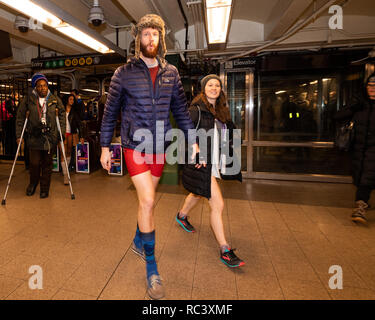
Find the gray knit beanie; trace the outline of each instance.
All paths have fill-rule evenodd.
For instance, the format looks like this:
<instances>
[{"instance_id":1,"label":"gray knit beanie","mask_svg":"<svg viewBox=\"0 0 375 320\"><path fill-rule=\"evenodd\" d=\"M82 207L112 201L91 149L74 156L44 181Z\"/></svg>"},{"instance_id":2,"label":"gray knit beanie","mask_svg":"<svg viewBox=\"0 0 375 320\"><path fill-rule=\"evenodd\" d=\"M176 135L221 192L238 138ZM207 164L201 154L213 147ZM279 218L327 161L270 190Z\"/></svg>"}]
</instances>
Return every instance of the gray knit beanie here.
<instances>
[{"instance_id":1,"label":"gray knit beanie","mask_svg":"<svg viewBox=\"0 0 375 320\"><path fill-rule=\"evenodd\" d=\"M135 39L135 57L138 59L140 56L140 38L142 30L146 28L153 28L159 30L159 50L158 55L163 58L164 58L167 52L165 40L165 23L161 17L155 14L147 14L141 18L137 24L132 26L132 33Z\"/></svg>"},{"instance_id":2,"label":"gray knit beanie","mask_svg":"<svg viewBox=\"0 0 375 320\"><path fill-rule=\"evenodd\" d=\"M205 76L201 81L201 91L204 92L205 87L208 81L212 79L215 79L219 81L221 86L221 89L223 89L223 87L220 77L214 74L212 74Z\"/></svg>"}]
</instances>

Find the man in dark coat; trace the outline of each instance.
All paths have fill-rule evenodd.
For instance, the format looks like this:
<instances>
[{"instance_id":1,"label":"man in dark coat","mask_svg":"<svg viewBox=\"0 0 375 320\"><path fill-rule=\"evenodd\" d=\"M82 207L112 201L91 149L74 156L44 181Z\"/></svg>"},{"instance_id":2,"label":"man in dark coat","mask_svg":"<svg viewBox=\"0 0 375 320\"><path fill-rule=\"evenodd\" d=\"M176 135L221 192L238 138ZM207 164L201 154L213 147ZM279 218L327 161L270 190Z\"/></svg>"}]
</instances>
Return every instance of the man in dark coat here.
<instances>
[{"instance_id":1,"label":"man in dark coat","mask_svg":"<svg viewBox=\"0 0 375 320\"><path fill-rule=\"evenodd\" d=\"M32 82L33 92L29 98L23 99L18 109L16 123L16 131L17 141L19 142L26 117L27 111L29 111L28 123L26 128L28 132L28 142L30 162L30 182L26 192L26 196L32 196L39 182L40 182L40 198L47 198L49 194L52 170L52 156L59 140L59 135L56 120L56 109L58 109L58 116L63 136L65 135L66 119L64 107L60 99L52 94L48 88L48 80L43 74L37 73L32 77Z\"/></svg>"},{"instance_id":2,"label":"man in dark coat","mask_svg":"<svg viewBox=\"0 0 375 320\"><path fill-rule=\"evenodd\" d=\"M177 69L168 63L164 58L166 52L165 39L165 23L158 15L149 14L141 18L137 25L133 29L133 34L135 38L135 56L126 64L118 68L112 78L101 127L101 143L102 149L101 162L104 169L110 171L111 159L109 148L118 116L121 110L121 139L125 160L129 174L136 188L139 201L137 230L132 246L133 252L142 257L146 262L148 294L152 299L160 299L164 297L164 291L157 268L154 255L155 241L155 228L153 214L156 188L163 171L165 155L165 134L171 127L168 114L171 110L179 127L187 137L189 129L194 129L193 124L188 114L186 98ZM163 123L164 131L160 132L157 124ZM146 137L139 133L147 131L151 133ZM139 150L141 145L145 147L143 152Z\"/></svg>"},{"instance_id":3,"label":"man in dark coat","mask_svg":"<svg viewBox=\"0 0 375 320\"><path fill-rule=\"evenodd\" d=\"M365 86L365 91L362 97L355 99L348 108L343 109L336 114L335 119L338 120L352 119L354 123L354 139L351 152L352 156L352 168L353 184L357 187L356 196L356 206L352 214L352 220L356 222L367 223L366 211L369 206L368 203L371 192L375 187L375 72L367 80Z\"/></svg>"}]
</instances>

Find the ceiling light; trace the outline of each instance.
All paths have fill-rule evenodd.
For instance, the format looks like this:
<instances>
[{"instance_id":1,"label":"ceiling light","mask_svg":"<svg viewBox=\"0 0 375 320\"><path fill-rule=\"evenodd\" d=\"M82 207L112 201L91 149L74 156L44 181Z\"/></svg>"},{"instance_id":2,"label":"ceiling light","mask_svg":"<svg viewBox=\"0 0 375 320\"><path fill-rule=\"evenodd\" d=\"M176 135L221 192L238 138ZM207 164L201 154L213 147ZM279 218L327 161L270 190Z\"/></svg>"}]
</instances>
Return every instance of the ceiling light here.
<instances>
[{"instance_id":1,"label":"ceiling light","mask_svg":"<svg viewBox=\"0 0 375 320\"><path fill-rule=\"evenodd\" d=\"M232 0L205 0L206 8L207 26L208 36L208 40L209 44L221 43L225 43L227 39L230 18L231 14L232 4Z\"/></svg>"},{"instance_id":2,"label":"ceiling light","mask_svg":"<svg viewBox=\"0 0 375 320\"><path fill-rule=\"evenodd\" d=\"M0 0L0 2L20 12L53 28L71 38L95 50L104 54L114 52L105 45L96 40L92 37L63 21L59 18L29 0Z\"/></svg>"}]
</instances>

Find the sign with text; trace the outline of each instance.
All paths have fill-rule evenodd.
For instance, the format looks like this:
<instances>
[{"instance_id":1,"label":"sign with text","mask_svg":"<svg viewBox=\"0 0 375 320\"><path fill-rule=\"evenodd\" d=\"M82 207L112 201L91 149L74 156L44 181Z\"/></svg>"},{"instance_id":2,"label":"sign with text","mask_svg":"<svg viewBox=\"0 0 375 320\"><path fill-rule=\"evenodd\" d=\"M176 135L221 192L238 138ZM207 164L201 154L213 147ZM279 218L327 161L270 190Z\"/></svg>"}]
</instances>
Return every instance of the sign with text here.
<instances>
[{"instance_id":1,"label":"sign with text","mask_svg":"<svg viewBox=\"0 0 375 320\"><path fill-rule=\"evenodd\" d=\"M76 172L79 173L90 173L89 158L89 144L90 143L86 142L84 144L78 143L76 146Z\"/></svg>"},{"instance_id":2,"label":"sign with text","mask_svg":"<svg viewBox=\"0 0 375 320\"><path fill-rule=\"evenodd\" d=\"M122 176L123 174L123 163L122 148L120 143L113 143L110 145L111 161L111 169L109 173L111 175L117 175Z\"/></svg>"},{"instance_id":3,"label":"sign with text","mask_svg":"<svg viewBox=\"0 0 375 320\"><path fill-rule=\"evenodd\" d=\"M32 69L51 69L83 67L96 66L103 65L122 64L126 62L126 59L127 58L115 53L113 54L88 54L68 56L61 56L45 58L37 58L31 60Z\"/></svg>"}]
</instances>

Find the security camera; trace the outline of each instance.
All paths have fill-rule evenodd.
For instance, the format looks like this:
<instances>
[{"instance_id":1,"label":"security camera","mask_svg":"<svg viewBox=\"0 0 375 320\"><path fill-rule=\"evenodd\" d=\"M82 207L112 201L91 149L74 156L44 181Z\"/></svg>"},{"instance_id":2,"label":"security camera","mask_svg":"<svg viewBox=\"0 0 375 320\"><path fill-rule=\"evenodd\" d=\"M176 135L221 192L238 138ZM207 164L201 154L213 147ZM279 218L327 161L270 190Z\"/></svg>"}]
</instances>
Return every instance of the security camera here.
<instances>
[{"instance_id":1,"label":"security camera","mask_svg":"<svg viewBox=\"0 0 375 320\"><path fill-rule=\"evenodd\" d=\"M17 29L21 32L23 33L27 33L29 29L29 20L26 18L22 16L17 16L14 24Z\"/></svg>"},{"instance_id":2,"label":"security camera","mask_svg":"<svg viewBox=\"0 0 375 320\"><path fill-rule=\"evenodd\" d=\"M93 6L90 10L88 18L89 23L92 23L95 27L99 27L101 24L105 22L104 14L102 9L99 4L99 0L94 0Z\"/></svg>"}]
</instances>

